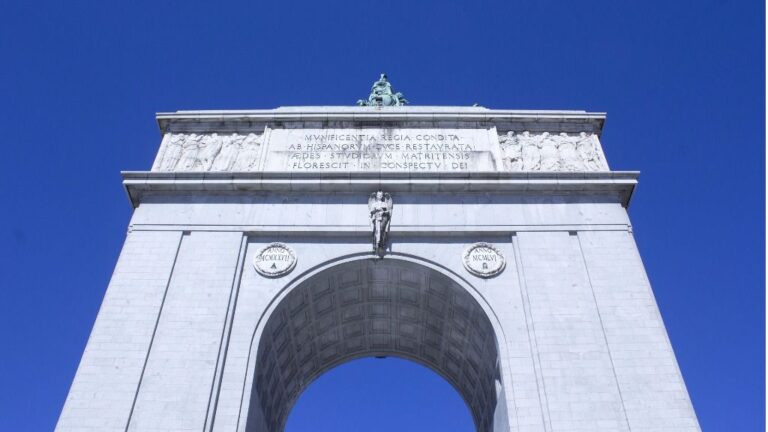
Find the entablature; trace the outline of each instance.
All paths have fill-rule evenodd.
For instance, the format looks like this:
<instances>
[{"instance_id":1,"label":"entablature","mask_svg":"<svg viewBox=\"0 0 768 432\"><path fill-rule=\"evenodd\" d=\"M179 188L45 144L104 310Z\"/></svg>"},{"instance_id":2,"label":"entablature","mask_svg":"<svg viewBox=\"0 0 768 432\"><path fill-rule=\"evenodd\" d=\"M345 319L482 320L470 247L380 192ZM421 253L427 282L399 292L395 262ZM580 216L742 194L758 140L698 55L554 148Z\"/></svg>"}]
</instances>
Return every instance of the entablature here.
<instances>
[{"instance_id":1,"label":"entablature","mask_svg":"<svg viewBox=\"0 0 768 432\"><path fill-rule=\"evenodd\" d=\"M604 172L552 173L481 172L465 173L368 173L362 172L328 173L278 172L233 173L206 172L202 173L184 172L123 172L123 184L134 208L140 204L143 196L160 192L179 194L203 194L211 196L219 194L246 194L254 192L297 192L310 194L369 193L382 189L392 193L409 192L438 194L477 193L494 193L543 196L552 195L603 196L614 196L624 207L628 206L640 173L635 171L608 171Z\"/></svg>"}]
</instances>

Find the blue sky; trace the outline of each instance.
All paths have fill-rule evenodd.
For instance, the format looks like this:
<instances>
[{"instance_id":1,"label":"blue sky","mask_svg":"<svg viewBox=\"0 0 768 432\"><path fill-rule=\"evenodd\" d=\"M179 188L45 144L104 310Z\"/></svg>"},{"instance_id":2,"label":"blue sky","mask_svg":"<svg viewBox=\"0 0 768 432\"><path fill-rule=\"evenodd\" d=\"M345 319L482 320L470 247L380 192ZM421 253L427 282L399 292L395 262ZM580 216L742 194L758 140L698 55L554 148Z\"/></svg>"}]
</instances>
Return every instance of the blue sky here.
<instances>
[{"instance_id":1,"label":"blue sky","mask_svg":"<svg viewBox=\"0 0 768 432\"><path fill-rule=\"evenodd\" d=\"M0 3L0 204L0 341L0 431L48 431L55 425L125 235L131 211L118 171L149 169L160 139L153 113L183 109L271 108L283 105L351 105L365 95L380 72L387 72L396 89L417 105L472 105L517 109L582 109L609 113L602 139L612 169L643 171L630 211L636 238L702 427L708 431L763 431L765 422L764 238L765 84L764 3L759 1L426 1L146 2L8 1ZM393 430L393 424L431 430L438 419L442 430L471 431L468 414L448 385L431 372L407 362L389 359L355 361L323 375L303 396L289 422L289 432L308 430ZM414 411L413 404L428 402L429 407Z\"/></svg>"}]
</instances>

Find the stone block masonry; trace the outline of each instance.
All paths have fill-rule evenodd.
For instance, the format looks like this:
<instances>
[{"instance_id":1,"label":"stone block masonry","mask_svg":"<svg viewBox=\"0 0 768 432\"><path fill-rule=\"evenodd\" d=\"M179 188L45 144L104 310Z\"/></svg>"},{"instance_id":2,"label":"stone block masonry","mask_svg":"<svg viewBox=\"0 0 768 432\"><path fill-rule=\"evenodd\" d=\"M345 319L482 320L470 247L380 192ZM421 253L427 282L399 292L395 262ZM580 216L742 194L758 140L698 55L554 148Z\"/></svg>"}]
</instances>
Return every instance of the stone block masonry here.
<instances>
[{"instance_id":1,"label":"stone block masonry","mask_svg":"<svg viewBox=\"0 0 768 432\"><path fill-rule=\"evenodd\" d=\"M124 173L124 184L134 209L130 229L57 426L58 432L132 431L281 432L294 402L313 380L335 366L361 356L396 355L424 364L448 380L466 402L478 432L572 432L577 431L698 432L699 426L634 240L627 210L639 173L609 171L600 137L605 115L580 111L517 111L462 107L363 106L359 107L300 107L245 111L191 111L157 115L163 141L151 171ZM276 242L290 247L292 263L283 272L257 272L253 264L260 250ZM472 272L464 264L466 250L483 243L503 262L500 272ZM374 255L370 197L378 191L387 196L387 234Z\"/></svg>"}]
</instances>

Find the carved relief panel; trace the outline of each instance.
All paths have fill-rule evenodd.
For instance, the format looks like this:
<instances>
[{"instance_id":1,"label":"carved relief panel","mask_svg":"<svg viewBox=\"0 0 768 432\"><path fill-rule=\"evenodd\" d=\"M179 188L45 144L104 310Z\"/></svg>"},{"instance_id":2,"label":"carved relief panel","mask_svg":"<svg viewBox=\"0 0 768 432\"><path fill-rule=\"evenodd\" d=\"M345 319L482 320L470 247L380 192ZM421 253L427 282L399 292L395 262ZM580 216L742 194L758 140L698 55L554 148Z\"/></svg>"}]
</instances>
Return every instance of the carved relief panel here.
<instances>
[{"instance_id":1,"label":"carved relief panel","mask_svg":"<svg viewBox=\"0 0 768 432\"><path fill-rule=\"evenodd\" d=\"M258 170L262 147L263 135L251 133L247 134L198 134L166 134L158 156L153 166L152 171L201 172L209 171L232 172L246 172Z\"/></svg>"},{"instance_id":2,"label":"carved relief panel","mask_svg":"<svg viewBox=\"0 0 768 432\"><path fill-rule=\"evenodd\" d=\"M497 135L486 129L465 130L456 136L459 143L420 145L408 143L393 143L398 149L392 150L382 144L382 150L360 149L345 142L338 145L339 150L322 152L313 147L311 152L304 149L294 150L271 134L267 141L264 133L167 133L164 138L152 170L171 172L251 172L262 170L283 171L301 170L296 165L306 162L303 158L309 157L316 162L318 171L384 171L387 164L402 165L406 171L419 171L422 164L425 171L468 171L545 172L592 172L609 170L597 135L590 133L506 132L498 136L498 147L494 138L486 140L483 149L467 137ZM460 156L463 163L455 163L456 169L430 169L428 165L448 165L444 160L455 161ZM333 149L335 144L322 142L324 148ZM488 160L476 156L484 150ZM418 130L412 134L416 139L422 135ZM358 159L371 163L349 163ZM300 147L302 141L296 138L296 147ZM281 156L285 163L275 163ZM333 162L342 167L335 170ZM396 167L386 171L401 171ZM334 159L326 162L322 157ZM342 163L350 165L346 170ZM411 138L406 132L403 136ZM327 135L333 137L346 135Z\"/></svg>"},{"instance_id":3,"label":"carved relief panel","mask_svg":"<svg viewBox=\"0 0 768 432\"><path fill-rule=\"evenodd\" d=\"M608 167L602 152L600 144L596 135L583 132L576 135L566 133L552 134L547 132L532 134L527 131L520 133L510 131L505 134L499 136L503 169L507 171L516 172L543 171L547 172L568 171L608 171Z\"/></svg>"}]
</instances>

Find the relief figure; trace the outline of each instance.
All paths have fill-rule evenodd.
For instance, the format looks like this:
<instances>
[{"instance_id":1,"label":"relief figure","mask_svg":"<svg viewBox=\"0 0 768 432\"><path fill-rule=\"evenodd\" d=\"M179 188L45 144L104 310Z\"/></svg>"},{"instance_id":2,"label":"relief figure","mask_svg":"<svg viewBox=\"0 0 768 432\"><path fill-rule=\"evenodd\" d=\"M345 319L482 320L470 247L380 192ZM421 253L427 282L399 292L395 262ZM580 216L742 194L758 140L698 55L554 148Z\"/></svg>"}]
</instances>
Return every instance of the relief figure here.
<instances>
[{"instance_id":1,"label":"relief figure","mask_svg":"<svg viewBox=\"0 0 768 432\"><path fill-rule=\"evenodd\" d=\"M168 140L161 160L159 166L159 170L164 171L173 171L176 167L181 157L183 144L185 135L171 134Z\"/></svg>"},{"instance_id":2,"label":"relief figure","mask_svg":"<svg viewBox=\"0 0 768 432\"><path fill-rule=\"evenodd\" d=\"M584 132L581 132L576 146L578 152L584 165L584 168L589 171L601 171L606 169L598 151L595 146L594 140L592 135L588 135Z\"/></svg>"},{"instance_id":3,"label":"relief figure","mask_svg":"<svg viewBox=\"0 0 768 432\"><path fill-rule=\"evenodd\" d=\"M210 171L215 159L221 150L222 146L222 139L215 133L204 137L202 147L198 155L198 163L196 166L196 170L205 171Z\"/></svg>"},{"instance_id":4,"label":"relief figure","mask_svg":"<svg viewBox=\"0 0 768 432\"><path fill-rule=\"evenodd\" d=\"M521 136L518 137L518 141L521 145L522 163L524 171L536 171L540 170L541 162L541 158L539 148L535 141L535 138L531 136L528 131L524 131Z\"/></svg>"},{"instance_id":5,"label":"relief figure","mask_svg":"<svg viewBox=\"0 0 768 432\"><path fill-rule=\"evenodd\" d=\"M261 136L251 133L245 137L242 147L238 153L232 170L238 172L254 171L256 167L260 156Z\"/></svg>"},{"instance_id":6,"label":"relief figure","mask_svg":"<svg viewBox=\"0 0 768 432\"><path fill-rule=\"evenodd\" d=\"M239 152L245 139L244 135L233 134L233 135L225 139L221 150L213 163L211 170L214 171L231 171L237 158Z\"/></svg>"},{"instance_id":7,"label":"relief figure","mask_svg":"<svg viewBox=\"0 0 768 432\"><path fill-rule=\"evenodd\" d=\"M195 134L191 134L186 137L182 146L182 151L179 162L176 166L176 171L194 171L197 165L198 158L198 154L201 144L201 136Z\"/></svg>"},{"instance_id":8,"label":"relief figure","mask_svg":"<svg viewBox=\"0 0 768 432\"><path fill-rule=\"evenodd\" d=\"M561 169L565 171L580 171L584 170L584 165L576 149L576 138L569 136L565 133L560 133L558 137L555 137L558 143L558 149L561 165Z\"/></svg>"},{"instance_id":9,"label":"relief figure","mask_svg":"<svg viewBox=\"0 0 768 432\"><path fill-rule=\"evenodd\" d=\"M503 164L505 170L515 172L523 170L523 164L522 149L518 140L513 131L509 131L506 135L500 137L500 141Z\"/></svg>"},{"instance_id":10,"label":"relief figure","mask_svg":"<svg viewBox=\"0 0 768 432\"><path fill-rule=\"evenodd\" d=\"M540 160L540 167L541 171L548 171L550 172L559 171L560 167L560 161L556 141L545 131L539 144L541 162Z\"/></svg>"}]
</instances>

